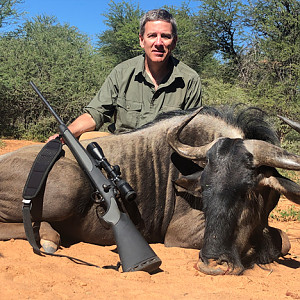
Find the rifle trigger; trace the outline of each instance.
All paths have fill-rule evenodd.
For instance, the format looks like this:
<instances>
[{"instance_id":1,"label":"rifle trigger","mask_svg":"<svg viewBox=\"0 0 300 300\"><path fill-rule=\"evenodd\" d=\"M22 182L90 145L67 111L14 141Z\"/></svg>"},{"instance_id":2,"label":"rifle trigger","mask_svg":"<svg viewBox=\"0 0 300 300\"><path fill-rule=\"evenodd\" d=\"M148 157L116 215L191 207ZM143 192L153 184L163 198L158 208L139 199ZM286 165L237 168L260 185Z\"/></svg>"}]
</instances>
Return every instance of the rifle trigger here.
<instances>
[{"instance_id":1,"label":"rifle trigger","mask_svg":"<svg viewBox=\"0 0 300 300\"><path fill-rule=\"evenodd\" d=\"M104 200L100 193L97 191L95 193L94 191L91 195L91 199L94 203L99 204L103 202Z\"/></svg>"}]
</instances>

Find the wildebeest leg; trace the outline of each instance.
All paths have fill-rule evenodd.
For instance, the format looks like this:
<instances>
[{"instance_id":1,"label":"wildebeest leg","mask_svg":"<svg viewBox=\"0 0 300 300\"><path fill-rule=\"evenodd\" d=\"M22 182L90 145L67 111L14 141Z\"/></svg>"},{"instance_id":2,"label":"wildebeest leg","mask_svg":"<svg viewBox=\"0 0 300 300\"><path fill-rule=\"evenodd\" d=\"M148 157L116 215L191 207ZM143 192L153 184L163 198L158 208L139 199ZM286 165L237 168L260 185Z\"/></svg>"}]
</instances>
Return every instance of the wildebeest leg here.
<instances>
[{"instance_id":1,"label":"wildebeest leg","mask_svg":"<svg viewBox=\"0 0 300 300\"><path fill-rule=\"evenodd\" d=\"M57 249L60 243L60 235L53 229L49 223L45 222L34 222L33 227L34 231L36 240L39 242L47 253L54 253ZM19 239L27 239L25 232L23 223L0 223L0 240Z\"/></svg>"},{"instance_id":2,"label":"wildebeest leg","mask_svg":"<svg viewBox=\"0 0 300 300\"><path fill-rule=\"evenodd\" d=\"M173 216L167 230L164 243L166 247L179 247L186 248L201 249L203 245L204 232L205 228L205 220L204 213L199 210L191 208L190 206L184 199L180 198L181 199L177 199Z\"/></svg>"},{"instance_id":3,"label":"wildebeest leg","mask_svg":"<svg viewBox=\"0 0 300 300\"><path fill-rule=\"evenodd\" d=\"M26 236L23 223L0 223L0 240L3 241L13 239L26 239Z\"/></svg>"},{"instance_id":4,"label":"wildebeest leg","mask_svg":"<svg viewBox=\"0 0 300 300\"><path fill-rule=\"evenodd\" d=\"M53 229L49 223L45 222L40 222L39 225L39 230L40 243L46 253L54 253L58 248L60 244L60 236L58 232Z\"/></svg>"}]
</instances>

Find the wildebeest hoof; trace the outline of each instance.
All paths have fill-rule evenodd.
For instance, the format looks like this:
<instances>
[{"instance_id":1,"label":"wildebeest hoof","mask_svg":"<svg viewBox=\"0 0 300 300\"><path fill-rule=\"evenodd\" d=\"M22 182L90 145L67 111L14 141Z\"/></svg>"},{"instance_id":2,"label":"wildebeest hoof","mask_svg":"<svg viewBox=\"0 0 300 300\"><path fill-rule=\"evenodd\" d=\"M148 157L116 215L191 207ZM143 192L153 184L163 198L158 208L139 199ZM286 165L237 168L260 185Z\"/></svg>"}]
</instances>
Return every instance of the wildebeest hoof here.
<instances>
[{"instance_id":1,"label":"wildebeest hoof","mask_svg":"<svg viewBox=\"0 0 300 300\"><path fill-rule=\"evenodd\" d=\"M58 248L58 245L51 241L46 240L42 239L41 238L40 243L46 253L52 254L55 253Z\"/></svg>"},{"instance_id":2,"label":"wildebeest hoof","mask_svg":"<svg viewBox=\"0 0 300 300\"><path fill-rule=\"evenodd\" d=\"M280 229L272 227L269 227L269 232L273 243L278 250L280 250L281 255L283 256L287 255L291 248L291 245L288 237L286 233Z\"/></svg>"},{"instance_id":3,"label":"wildebeest hoof","mask_svg":"<svg viewBox=\"0 0 300 300\"><path fill-rule=\"evenodd\" d=\"M244 268L233 268L232 265L224 261L222 262L221 263L214 259L207 259L208 263L204 263L200 258L197 264L197 267L199 271L207 275L215 275L213 276L220 275L239 275L243 272Z\"/></svg>"},{"instance_id":4,"label":"wildebeest hoof","mask_svg":"<svg viewBox=\"0 0 300 300\"><path fill-rule=\"evenodd\" d=\"M287 234L283 231L279 229L276 230L278 230L282 240L281 253L282 257L283 256L287 255L291 248L291 245L288 237Z\"/></svg>"}]
</instances>

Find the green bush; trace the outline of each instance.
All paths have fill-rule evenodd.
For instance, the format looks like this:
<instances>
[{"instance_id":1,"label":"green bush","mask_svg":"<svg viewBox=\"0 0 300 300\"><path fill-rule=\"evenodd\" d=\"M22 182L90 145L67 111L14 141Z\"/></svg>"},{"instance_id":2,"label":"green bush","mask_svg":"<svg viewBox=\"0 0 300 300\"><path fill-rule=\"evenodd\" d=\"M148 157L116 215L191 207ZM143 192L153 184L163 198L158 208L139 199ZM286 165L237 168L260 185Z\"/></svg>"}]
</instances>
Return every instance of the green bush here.
<instances>
[{"instance_id":1,"label":"green bush","mask_svg":"<svg viewBox=\"0 0 300 300\"><path fill-rule=\"evenodd\" d=\"M0 39L0 85L0 113L1 117L0 132L3 136L13 136L17 138L32 138L43 139L50 134L57 131L55 122L50 120L51 114L29 84L29 81L33 81L67 125L81 114L84 106L89 102L99 89L106 76L107 71L99 55L91 45L87 35L80 33L78 29L67 24L62 25L57 22L55 17L45 16L37 16L31 21L27 21L19 31Z\"/></svg>"}]
</instances>

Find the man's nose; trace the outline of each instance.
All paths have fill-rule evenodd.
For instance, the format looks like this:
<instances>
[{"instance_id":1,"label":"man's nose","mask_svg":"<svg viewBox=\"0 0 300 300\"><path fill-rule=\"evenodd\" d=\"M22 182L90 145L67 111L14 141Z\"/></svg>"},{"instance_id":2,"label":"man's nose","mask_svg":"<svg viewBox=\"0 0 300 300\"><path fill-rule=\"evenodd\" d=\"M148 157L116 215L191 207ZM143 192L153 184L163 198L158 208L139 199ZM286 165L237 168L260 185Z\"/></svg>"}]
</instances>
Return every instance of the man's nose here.
<instances>
[{"instance_id":1,"label":"man's nose","mask_svg":"<svg viewBox=\"0 0 300 300\"><path fill-rule=\"evenodd\" d=\"M155 45L161 45L162 43L162 39L160 35L157 35L155 42Z\"/></svg>"}]
</instances>

